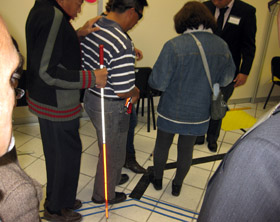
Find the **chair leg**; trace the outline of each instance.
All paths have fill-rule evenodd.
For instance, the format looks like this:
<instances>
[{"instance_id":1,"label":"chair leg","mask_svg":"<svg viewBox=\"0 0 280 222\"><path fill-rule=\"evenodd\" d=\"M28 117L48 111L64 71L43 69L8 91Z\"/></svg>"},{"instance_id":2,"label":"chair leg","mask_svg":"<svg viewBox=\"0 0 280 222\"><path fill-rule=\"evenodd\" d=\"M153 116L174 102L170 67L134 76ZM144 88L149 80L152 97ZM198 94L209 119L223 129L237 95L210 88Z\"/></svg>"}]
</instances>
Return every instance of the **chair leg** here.
<instances>
[{"instance_id":1,"label":"chair leg","mask_svg":"<svg viewBox=\"0 0 280 222\"><path fill-rule=\"evenodd\" d=\"M139 97L139 100L137 102L136 110L136 114L138 117L139 106L141 97L140 99Z\"/></svg>"},{"instance_id":2,"label":"chair leg","mask_svg":"<svg viewBox=\"0 0 280 222\"><path fill-rule=\"evenodd\" d=\"M153 125L155 131L156 129L155 116L154 107L153 96L151 96L151 105L152 113Z\"/></svg>"},{"instance_id":3,"label":"chair leg","mask_svg":"<svg viewBox=\"0 0 280 222\"><path fill-rule=\"evenodd\" d=\"M270 97L275 84L273 82L273 84L267 98L265 103L263 109L265 109L267 104Z\"/></svg>"},{"instance_id":4,"label":"chair leg","mask_svg":"<svg viewBox=\"0 0 280 222\"><path fill-rule=\"evenodd\" d=\"M151 100L149 94L148 96L148 102L147 106L148 104L147 118L147 132L150 132L150 102Z\"/></svg>"},{"instance_id":5,"label":"chair leg","mask_svg":"<svg viewBox=\"0 0 280 222\"><path fill-rule=\"evenodd\" d=\"M142 99L142 116L144 116L144 96Z\"/></svg>"}]
</instances>

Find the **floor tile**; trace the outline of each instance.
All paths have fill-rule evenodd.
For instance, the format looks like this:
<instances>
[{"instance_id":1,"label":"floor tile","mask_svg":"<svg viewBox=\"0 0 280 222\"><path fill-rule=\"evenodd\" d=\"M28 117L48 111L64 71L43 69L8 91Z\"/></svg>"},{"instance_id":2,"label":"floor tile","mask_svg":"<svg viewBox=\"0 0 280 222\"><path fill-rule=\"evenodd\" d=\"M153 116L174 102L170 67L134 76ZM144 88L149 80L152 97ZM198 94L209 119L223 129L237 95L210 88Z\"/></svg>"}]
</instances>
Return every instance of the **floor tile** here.
<instances>
[{"instance_id":1,"label":"floor tile","mask_svg":"<svg viewBox=\"0 0 280 222\"><path fill-rule=\"evenodd\" d=\"M184 184L190 185L196 187L203 189L205 188L205 185L209 179L210 175L210 171L206 170L193 166L192 166L189 171L184 181Z\"/></svg>"},{"instance_id":2,"label":"floor tile","mask_svg":"<svg viewBox=\"0 0 280 222\"><path fill-rule=\"evenodd\" d=\"M190 186L183 184L182 187L180 196L176 197L171 195L171 183L170 183L160 200L160 201L169 202L167 203L172 204L175 206L181 206L185 209L187 209L191 211L195 211L202 195L203 191L203 189L201 189Z\"/></svg>"},{"instance_id":3,"label":"floor tile","mask_svg":"<svg viewBox=\"0 0 280 222\"><path fill-rule=\"evenodd\" d=\"M18 148L24 144L34 138L31 136L20 132L14 131L13 134L16 139L15 141L16 145L17 149Z\"/></svg>"},{"instance_id":4,"label":"floor tile","mask_svg":"<svg viewBox=\"0 0 280 222\"><path fill-rule=\"evenodd\" d=\"M38 137L40 134L39 124L38 123L34 123L34 124L16 125L16 131L24 133L28 135Z\"/></svg>"},{"instance_id":5,"label":"floor tile","mask_svg":"<svg viewBox=\"0 0 280 222\"><path fill-rule=\"evenodd\" d=\"M19 151L17 151L18 156L18 160L21 167L24 169L33 163L37 160L37 158L30 155L28 155L24 153L23 154Z\"/></svg>"},{"instance_id":6,"label":"floor tile","mask_svg":"<svg viewBox=\"0 0 280 222\"><path fill-rule=\"evenodd\" d=\"M24 154L25 153L38 158L39 157L44 156L42 143L41 139L36 138L32 138L21 146L19 146L18 145L17 150Z\"/></svg>"},{"instance_id":7,"label":"floor tile","mask_svg":"<svg viewBox=\"0 0 280 222\"><path fill-rule=\"evenodd\" d=\"M83 153L81 159L81 167L80 172L84 174L92 177L95 176L96 170L98 159L98 157L90 155L86 153Z\"/></svg>"},{"instance_id":8,"label":"floor tile","mask_svg":"<svg viewBox=\"0 0 280 222\"><path fill-rule=\"evenodd\" d=\"M46 177L45 162L40 159L38 159L30 165L24 169L27 174L31 177L36 179L39 183L43 185L45 184L47 180Z\"/></svg>"}]
</instances>

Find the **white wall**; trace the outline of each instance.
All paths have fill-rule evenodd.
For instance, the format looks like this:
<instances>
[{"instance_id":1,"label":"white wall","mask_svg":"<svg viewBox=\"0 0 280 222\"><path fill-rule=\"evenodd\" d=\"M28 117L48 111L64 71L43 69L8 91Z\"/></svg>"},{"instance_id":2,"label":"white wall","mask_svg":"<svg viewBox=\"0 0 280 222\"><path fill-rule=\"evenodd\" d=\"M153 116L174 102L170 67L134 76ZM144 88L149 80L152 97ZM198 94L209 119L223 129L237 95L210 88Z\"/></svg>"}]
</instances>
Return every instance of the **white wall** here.
<instances>
[{"instance_id":1,"label":"white wall","mask_svg":"<svg viewBox=\"0 0 280 222\"><path fill-rule=\"evenodd\" d=\"M177 35L174 29L173 18L175 14L184 4L188 0L148 0L149 7L144 10L144 17L129 33L133 40L136 47L142 50L144 54L144 59L136 64L138 66L148 66L152 67L156 60L164 43L171 38ZM244 0L258 9L257 10L257 27L258 29L256 39L257 49L255 59L251 73L245 86L240 87L236 89L231 99L249 99L253 97L257 84L261 61L261 57L263 53L264 40L267 33L263 31L266 27L269 16L267 5L268 0ZM4 18L8 26L10 33L15 37L19 44L21 52L25 55L26 51L25 42L25 24L28 13L36 0L0 0L0 13ZM260 84L258 90L257 97L266 97L271 85L268 80L271 78L270 69L270 61L272 57L279 54L279 49L276 30L276 23L273 23L272 31L267 53L265 58ZM82 12L73 24L76 29L89 19L97 15L97 3L92 4L85 2L83 5ZM279 90L276 86L273 95L279 95ZM107 0L103 0L104 4L108 1Z\"/></svg>"}]
</instances>

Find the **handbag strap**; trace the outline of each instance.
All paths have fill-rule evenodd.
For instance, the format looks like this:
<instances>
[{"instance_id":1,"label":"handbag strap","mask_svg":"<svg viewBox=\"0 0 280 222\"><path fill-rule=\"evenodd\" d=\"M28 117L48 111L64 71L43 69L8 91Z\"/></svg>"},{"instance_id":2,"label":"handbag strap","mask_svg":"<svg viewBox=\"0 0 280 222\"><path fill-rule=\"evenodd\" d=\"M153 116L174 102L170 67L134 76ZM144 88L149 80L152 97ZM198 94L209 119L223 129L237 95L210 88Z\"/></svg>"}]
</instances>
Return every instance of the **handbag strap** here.
<instances>
[{"instance_id":1,"label":"handbag strap","mask_svg":"<svg viewBox=\"0 0 280 222\"><path fill-rule=\"evenodd\" d=\"M212 91L213 93L213 88L211 79L210 72L208 64L204 50L200 41L191 33L188 33L192 36L196 43L199 49L202 60L206 74L207 77Z\"/></svg>"}]
</instances>

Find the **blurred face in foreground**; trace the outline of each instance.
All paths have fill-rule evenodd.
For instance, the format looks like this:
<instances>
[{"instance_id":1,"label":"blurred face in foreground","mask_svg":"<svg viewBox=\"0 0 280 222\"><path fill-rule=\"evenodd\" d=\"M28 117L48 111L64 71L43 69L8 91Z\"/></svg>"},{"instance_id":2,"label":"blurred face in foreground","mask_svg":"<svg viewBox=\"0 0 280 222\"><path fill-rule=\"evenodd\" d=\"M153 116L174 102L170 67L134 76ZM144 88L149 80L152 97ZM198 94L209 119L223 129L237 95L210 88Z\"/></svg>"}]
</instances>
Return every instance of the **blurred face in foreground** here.
<instances>
[{"instance_id":1,"label":"blurred face in foreground","mask_svg":"<svg viewBox=\"0 0 280 222\"><path fill-rule=\"evenodd\" d=\"M12 112L14 107L15 101L15 94L13 85L11 79L12 74L14 73L17 68L19 64L19 56L12 42L11 38L3 21L1 17L0 18L0 80L1 84L0 91L0 157L6 153L10 143L12 134Z\"/></svg>"}]
</instances>

